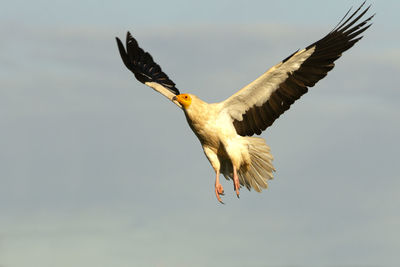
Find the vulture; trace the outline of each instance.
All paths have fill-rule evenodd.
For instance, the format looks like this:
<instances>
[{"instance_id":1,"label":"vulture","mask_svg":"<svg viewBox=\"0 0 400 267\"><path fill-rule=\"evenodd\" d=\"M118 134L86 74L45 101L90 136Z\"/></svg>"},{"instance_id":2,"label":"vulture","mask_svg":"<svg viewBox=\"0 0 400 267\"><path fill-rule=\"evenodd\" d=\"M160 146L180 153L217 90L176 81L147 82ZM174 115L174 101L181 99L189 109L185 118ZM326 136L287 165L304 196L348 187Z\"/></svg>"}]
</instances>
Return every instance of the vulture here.
<instances>
[{"instance_id":1,"label":"vulture","mask_svg":"<svg viewBox=\"0 0 400 267\"><path fill-rule=\"evenodd\" d=\"M214 189L217 200L222 203L221 196L225 193L219 179L221 174L228 180L233 180L234 191L239 198L239 190L242 186L259 192L268 186L267 181L273 178L274 167L272 163L273 159L268 146L262 138L252 136L259 135L265 130L298 99L333 69L336 60L362 38L361 34L371 26L371 20L375 14L365 18L370 6L364 8L365 2L353 12L348 11L339 23L326 36L303 49L295 52L268 70L255 80L222 102L216 103L206 103L195 95L187 93L181 94L175 84L154 60L151 55L143 50L129 32L127 32L125 48L119 38L116 39L120 55L125 66L133 73L137 80L165 96L183 111L190 127L198 138L205 154L216 174Z\"/></svg>"}]
</instances>

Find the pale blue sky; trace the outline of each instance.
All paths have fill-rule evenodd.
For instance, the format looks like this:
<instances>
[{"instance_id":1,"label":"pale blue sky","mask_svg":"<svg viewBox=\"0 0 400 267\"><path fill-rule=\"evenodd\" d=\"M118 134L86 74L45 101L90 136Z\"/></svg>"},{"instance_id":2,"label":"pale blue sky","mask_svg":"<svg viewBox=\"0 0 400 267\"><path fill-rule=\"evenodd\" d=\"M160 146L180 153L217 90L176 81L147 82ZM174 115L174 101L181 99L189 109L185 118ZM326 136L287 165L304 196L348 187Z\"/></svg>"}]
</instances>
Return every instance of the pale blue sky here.
<instances>
[{"instance_id":1,"label":"pale blue sky","mask_svg":"<svg viewBox=\"0 0 400 267\"><path fill-rule=\"evenodd\" d=\"M240 201L234 197L232 185L224 180L226 206L218 204L213 193L214 173L179 109L137 81L120 61L114 37L123 37L129 29L144 48L149 51L182 92L194 93L208 101L220 101L232 94L294 51L315 41L331 30L350 7L360 5L359 1L36 1L2 1L0 13L0 201L0 267L129 266L280 266L398 266L400 245L400 205L398 159L400 128L399 119L400 25L397 15L400 5L398 1L373 1L374 24L365 34L365 38L338 60L335 69L286 113L262 136L270 146L277 171L269 189L260 194L243 190Z\"/></svg>"},{"instance_id":2,"label":"pale blue sky","mask_svg":"<svg viewBox=\"0 0 400 267\"><path fill-rule=\"evenodd\" d=\"M2 8L2 19L6 21L13 21L36 25L65 25L76 26L91 25L97 27L124 26L128 25L143 26L177 25L181 26L185 25L214 23L221 24L248 24L274 22L281 24L326 23L330 24L332 18L336 20L337 13L341 14L351 6L358 6L362 1L343 0L333 1L292 1L288 0L274 1L265 1L261 0L253 1L214 1L210 0L196 1L173 0L169 1L131 1L127 0L105 1L86 0L82 1L38 0L33 3L16 0L14 1L3 1ZM381 21L386 23L386 27L391 28L396 26L397 12L400 4L395 0L371 2L376 10L382 12Z\"/></svg>"}]
</instances>

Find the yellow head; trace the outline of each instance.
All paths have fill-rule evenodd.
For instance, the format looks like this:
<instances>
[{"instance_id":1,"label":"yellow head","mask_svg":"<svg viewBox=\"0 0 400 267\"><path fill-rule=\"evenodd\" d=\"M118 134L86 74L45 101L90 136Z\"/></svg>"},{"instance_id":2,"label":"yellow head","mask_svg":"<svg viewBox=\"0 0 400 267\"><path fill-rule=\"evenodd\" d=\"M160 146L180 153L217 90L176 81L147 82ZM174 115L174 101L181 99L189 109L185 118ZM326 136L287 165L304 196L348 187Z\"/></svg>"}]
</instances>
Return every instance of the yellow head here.
<instances>
[{"instance_id":1,"label":"yellow head","mask_svg":"<svg viewBox=\"0 0 400 267\"><path fill-rule=\"evenodd\" d=\"M180 94L173 97L173 100L175 100L179 102L184 108L188 108L191 104L192 103L192 99L190 95L188 94Z\"/></svg>"}]
</instances>

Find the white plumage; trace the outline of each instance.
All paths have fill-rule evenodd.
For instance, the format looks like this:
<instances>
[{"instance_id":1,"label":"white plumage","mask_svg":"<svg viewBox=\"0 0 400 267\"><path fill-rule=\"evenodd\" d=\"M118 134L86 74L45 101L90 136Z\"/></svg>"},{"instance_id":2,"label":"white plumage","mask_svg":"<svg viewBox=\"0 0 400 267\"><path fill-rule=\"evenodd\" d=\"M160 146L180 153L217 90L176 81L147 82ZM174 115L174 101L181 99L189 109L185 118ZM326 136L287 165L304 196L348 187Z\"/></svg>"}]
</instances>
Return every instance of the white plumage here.
<instances>
[{"instance_id":1,"label":"white plumage","mask_svg":"<svg viewBox=\"0 0 400 267\"><path fill-rule=\"evenodd\" d=\"M350 10L334 29L323 38L303 49L294 53L278 64L274 66L254 81L224 101L218 103L208 104L193 94L181 94L169 78L153 60L150 54L139 47L137 42L128 31L126 42L126 51L120 39L116 38L121 57L127 68L132 71L138 80L165 96L183 110L189 125L200 141L205 154L216 173L215 194L221 203L220 195L224 192L219 180L220 173L233 181L235 190L238 197L240 186L245 186L248 190L252 188L259 192L268 186L267 181L273 178L274 168L272 164L273 157L270 153L270 149L262 138L250 136L259 134L268 127L298 99L328 73L334 66L334 61L361 39L360 34L371 26L367 23L372 19L373 15L358 23L368 10L369 6L362 11L365 1L356 11L349 16Z\"/></svg>"}]
</instances>

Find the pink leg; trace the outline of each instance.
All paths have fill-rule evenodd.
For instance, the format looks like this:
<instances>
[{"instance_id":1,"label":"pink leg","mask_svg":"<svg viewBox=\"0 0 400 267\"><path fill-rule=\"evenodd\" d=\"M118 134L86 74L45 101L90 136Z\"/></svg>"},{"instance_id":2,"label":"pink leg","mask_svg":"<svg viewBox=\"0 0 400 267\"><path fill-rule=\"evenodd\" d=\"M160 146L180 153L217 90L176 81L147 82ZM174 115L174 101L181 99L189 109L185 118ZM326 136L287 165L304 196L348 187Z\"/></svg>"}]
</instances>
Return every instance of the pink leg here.
<instances>
[{"instance_id":1,"label":"pink leg","mask_svg":"<svg viewBox=\"0 0 400 267\"><path fill-rule=\"evenodd\" d=\"M233 166L233 175L234 189L236 192L238 199L239 197L239 191L240 185L237 173L237 170L235 166Z\"/></svg>"},{"instance_id":2,"label":"pink leg","mask_svg":"<svg viewBox=\"0 0 400 267\"><path fill-rule=\"evenodd\" d=\"M224 191L222 186L219 181L219 175L220 177L219 169L216 173L215 188L215 193L217 198L220 203L224 204L221 199L220 196L220 195L224 195Z\"/></svg>"}]
</instances>

